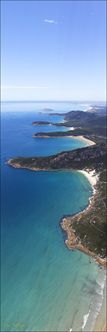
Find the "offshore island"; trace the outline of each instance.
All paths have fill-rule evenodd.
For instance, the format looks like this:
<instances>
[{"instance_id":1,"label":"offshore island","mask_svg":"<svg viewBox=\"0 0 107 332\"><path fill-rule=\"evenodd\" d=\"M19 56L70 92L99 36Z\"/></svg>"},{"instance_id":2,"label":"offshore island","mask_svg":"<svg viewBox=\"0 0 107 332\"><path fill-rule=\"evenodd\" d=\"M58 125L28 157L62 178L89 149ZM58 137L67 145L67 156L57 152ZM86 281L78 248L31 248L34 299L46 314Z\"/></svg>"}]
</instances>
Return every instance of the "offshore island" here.
<instances>
[{"instance_id":1,"label":"offshore island","mask_svg":"<svg viewBox=\"0 0 107 332\"><path fill-rule=\"evenodd\" d=\"M57 114L64 117L64 121L59 123L40 121L33 122L32 125L54 125L60 127L62 125L69 128L69 130L62 132L58 131L54 132L40 133L36 133L32 136L35 138L48 137L71 137L83 139L87 141L87 145L86 147L59 153L58 154L46 157L18 157L8 160L7 164L15 168L22 168L34 171L40 171L73 170L82 172L88 178L92 185L93 189L93 195L90 200L89 205L87 208L75 215L71 216L63 216L60 222L61 227L67 236L65 243L68 248L72 250L77 249L91 256L102 266L106 267L106 215L107 209L106 205L107 173L107 168L106 164L107 156L106 129L106 122L107 116L106 111L106 107L101 107L95 106L85 112L81 111L73 111L63 114Z\"/></svg>"}]
</instances>

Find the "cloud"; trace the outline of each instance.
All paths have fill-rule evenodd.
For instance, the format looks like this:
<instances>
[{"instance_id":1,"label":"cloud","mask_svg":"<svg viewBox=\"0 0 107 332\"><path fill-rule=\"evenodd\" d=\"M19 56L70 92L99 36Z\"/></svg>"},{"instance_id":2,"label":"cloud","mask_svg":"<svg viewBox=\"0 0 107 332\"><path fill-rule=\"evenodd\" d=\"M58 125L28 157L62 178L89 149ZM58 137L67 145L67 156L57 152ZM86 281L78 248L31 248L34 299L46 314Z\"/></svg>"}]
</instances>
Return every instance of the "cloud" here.
<instances>
[{"instance_id":1,"label":"cloud","mask_svg":"<svg viewBox=\"0 0 107 332\"><path fill-rule=\"evenodd\" d=\"M58 24L58 22L52 19L45 19L44 21L45 23L54 24Z\"/></svg>"}]
</instances>

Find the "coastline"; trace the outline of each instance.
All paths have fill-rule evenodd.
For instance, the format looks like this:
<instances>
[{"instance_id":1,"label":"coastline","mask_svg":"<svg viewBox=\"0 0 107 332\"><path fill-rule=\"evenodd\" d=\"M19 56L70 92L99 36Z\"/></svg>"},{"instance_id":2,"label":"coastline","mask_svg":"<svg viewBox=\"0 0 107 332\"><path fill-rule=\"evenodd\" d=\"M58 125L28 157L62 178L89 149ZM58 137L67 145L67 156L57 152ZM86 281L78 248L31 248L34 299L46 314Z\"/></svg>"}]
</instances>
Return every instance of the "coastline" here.
<instances>
[{"instance_id":1,"label":"coastline","mask_svg":"<svg viewBox=\"0 0 107 332\"><path fill-rule=\"evenodd\" d=\"M96 318L94 326L92 330L92 332L107 332L107 328L106 315L106 282L105 282L103 294L103 299L102 303L101 308Z\"/></svg>"},{"instance_id":2,"label":"coastline","mask_svg":"<svg viewBox=\"0 0 107 332\"><path fill-rule=\"evenodd\" d=\"M82 135L74 136L76 135L73 135L69 136L65 136L67 137L74 138L82 141L86 143L87 145L88 143L88 147L89 146L97 144L93 141L87 138Z\"/></svg>"},{"instance_id":3,"label":"coastline","mask_svg":"<svg viewBox=\"0 0 107 332\"><path fill-rule=\"evenodd\" d=\"M92 251L90 250L85 246L81 244L81 241L76 238L75 233L71 226L71 220L70 222L69 217L65 218L64 217L60 223L61 228L65 231L67 235L67 240L66 238L65 243L68 249L73 250L78 250L86 254L94 259L96 263L97 263L102 267L106 268L106 260L105 258L101 258L100 256L96 254ZM81 212L77 215L80 216L81 216ZM73 217L72 218L73 220Z\"/></svg>"},{"instance_id":4,"label":"coastline","mask_svg":"<svg viewBox=\"0 0 107 332\"><path fill-rule=\"evenodd\" d=\"M96 198L97 193L97 189L96 186L99 179L99 175L100 174L96 173L95 169L84 168L83 170L75 170L85 176L86 176L92 187L93 191L93 195L92 195L89 200L89 204L85 209L74 216L68 217L66 217L62 219L60 224L62 229L66 232L67 236L67 238L65 241L66 246L71 250L79 250L84 253L93 258L96 262L98 264L103 268L106 268L106 259L99 256L93 252L88 249L88 248L81 244L80 240L78 241L75 235L75 233L71 226L71 219L78 217L78 221L80 216L84 215L85 212L91 210L92 207ZM106 330L106 314L105 316L106 303L104 303L104 299L102 299L103 303L100 310L97 315L95 319L95 325L93 330L91 331L96 332L101 332L99 331L105 332ZM67 136L65 137L69 137L82 140L87 143L88 146L95 145L96 143L88 139L83 136L76 136L70 135L72 136ZM33 171L38 171L51 170L49 169L32 168L21 166L21 168L25 168L30 170ZM20 164L17 163L16 167L15 165L12 167L19 168L20 168ZM11 158L10 160L10 165L11 163Z\"/></svg>"},{"instance_id":5,"label":"coastline","mask_svg":"<svg viewBox=\"0 0 107 332\"><path fill-rule=\"evenodd\" d=\"M95 170L92 170L86 169L84 170L80 170L76 171L79 172L86 176L91 185L93 190L93 194L90 198L89 201L89 205L82 211L81 211L73 216L69 217L68 216L63 218L62 219L60 223L61 228L65 231L67 235L67 240L66 238L65 243L68 248L68 249L72 250L76 249L81 251L90 256L100 265L105 268L106 268L107 263L106 262L106 258L102 258L98 255L93 252L94 251L89 250L86 246L82 245L81 240L76 237L75 232L72 227L72 222L76 217L79 223L79 221L81 216L88 212L90 210L91 210L93 204L96 196L96 185L99 178L99 174L96 174Z\"/></svg>"},{"instance_id":6,"label":"coastline","mask_svg":"<svg viewBox=\"0 0 107 332\"><path fill-rule=\"evenodd\" d=\"M82 254L82 257L79 253L76 255L75 251L73 255L72 254L72 250L71 252L66 248L64 243L62 234L60 233L61 229L59 227L59 235L56 235L59 237L60 234L60 239L56 240L58 244L61 243L62 251L65 255L64 258L62 255L62 263L61 265L64 266L64 270L63 268L64 273L62 273L62 271L59 267L59 271L61 271L61 276L60 280L62 280L62 288L61 293L62 297L61 300L63 301L59 302L59 308L61 302L63 307L64 309L60 311L63 313L62 318L64 315L64 320L68 325L69 323L69 319L71 319L71 323L70 327L72 327L71 311L72 307L72 302L73 304L73 320L75 318L77 323L79 318L78 313L78 308L79 308L80 313L82 313L82 304L83 302L83 306L84 312L83 310L83 315L81 314L81 321L82 331L89 330L95 332L102 331L106 331L105 324L104 307L102 304L103 300L103 296L101 299L101 302L99 310L97 312L97 301L98 297L96 296L97 290L101 291L101 288L97 286L97 277L95 278L96 274L97 276L96 270L97 270L99 275L104 270L101 266L97 266L97 264L91 262L94 261L94 258L88 258L89 253L87 253L87 256ZM77 183L78 185L79 179L83 187L83 196L84 194L86 204L91 206L92 203L96 194L98 193L97 188L98 174L95 172L99 172L99 169L94 167L97 166L94 163L90 164L87 163L88 159L86 155L86 167L84 164L81 166L79 160L77 170L74 170ZM40 169L38 168L32 168L33 164L33 162L31 168L26 168L27 172L27 174L25 171L21 170L20 161L18 166L17 161L16 162L18 170L13 169L13 172L10 168L10 172L8 172L11 177L9 181L11 187L9 189L12 187L12 177L13 179L13 195L14 193L14 186L17 185L19 177L20 177L20 186L18 185L20 192L19 190L19 195L22 195L22 202L23 200L23 185L25 185L25 190L28 185L29 185L28 192L28 200L26 199L26 195L25 197L26 201L25 200L25 206L23 201L23 203L22 218L25 212L23 212L26 207L26 203L29 199L30 198L32 199L31 208L33 207L33 198L34 200L34 211L35 209L35 197L36 197L35 193L36 191L33 192L33 187L35 188L36 186L37 190L37 198L40 191L38 193L38 183L40 182L35 181L36 177L36 174L34 174L33 175L34 171L38 171L39 173ZM89 142L88 138L92 139L94 141L94 136L86 135L87 139L86 138L82 136L76 137L77 136L72 136L73 133L75 135L76 130L74 133L72 132L70 133L72 140L68 139L70 147L71 146L73 142L74 146L80 145L79 144L79 142L75 140L75 141L72 139L81 139L81 145L87 146L86 145L90 146L93 145L93 146L89 148L96 148L96 146L94 142L93 143ZM40 252L41 253L42 252L48 256L47 254L46 247L43 248L45 248L44 252L41 245L43 242L41 238L41 231L40 234L40 242L38 237L39 233L37 233L37 240L36 242L35 232L32 233L33 234L34 233L34 241L33 241L31 236L32 243L35 247L35 243L39 242L40 243L39 250L37 251L34 247L31 252L32 257L31 258L31 262L32 280L34 280L35 281L33 277L35 271L32 271L32 266L35 266L35 252ZM25 148L24 152L25 156L30 154L29 151L31 151L31 156L36 154L36 150L35 147L36 141L34 145L32 142L32 146L34 146L34 154L30 144L29 143L29 136L31 135L31 131L28 136L28 127L26 127L26 131L24 131L25 138L28 137L28 143L25 139ZM75 210L75 206L73 204L74 211L80 211L82 212L84 205L84 201L82 198L82 187L80 191L78 186L77 190L78 196L76 196L77 197L76 204L76 210ZM72 184L71 186L72 181L72 173L69 180L71 187L71 191L69 195L69 186L67 186L67 190L65 186L63 186L61 191L62 191L64 197L64 193L65 191L68 198L67 199L73 194L74 196L74 190L72 190ZM7 158L9 157L7 156L13 156L13 159L17 151L19 151L18 154L20 151L20 145L17 150L17 145L15 145L16 151L14 149L14 144L13 146L8 154L6 154ZM40 175L37 174L38 179L41 178L41 185L42 197L45 197L45 191L43 191L43 188L45 188L44 183L46 183L47 187L46 189L48 190L48 185L47 183L43 181L41 173ZM78 282L81 282L82 287L80 288L81 294L80 301L78 301L79 297L76 297L76 293L78 290L78 286L79 286ZM87 300L89 296L91 301L91 293L92 295L92 301L91 303L94 305L87 307ZM53 297L54 291L54 286L51 282L49 289ZM68 211L68 206L65 213L65 216L69 210L72 211L72 205L71 197L69 200L70 208ZM62 196L61 201L61 210L60 217L64 215L62 209L64 200ZM60 251L58 251L55 249L55 256L57 251L59 255L59 260L57 266L61 267L60 266L61 261L60 255ZM56 218L54 218L58 228L59 220L58 222L59 217L53 216ZM13 135L13 144L14 142L15 136L16 136L16 144L20 144L20 140L19 143L17 141L17 135L15 135ZM37 319L39 316L39 311L41 314L41 318L42 316L42 308L40 305L40 310L38 310L38 312ZM85 175L90 182L92 186L92 190L87 181L84 177ZM23 126L21 126L19 121L18 133L19 131L20 133L22 127L23 130ZM38 139L37 146L40 143L40 148L43 141L43 146L45 143L42 139L41 143ZM41 280L39 274L38 275L38 282L37 286L40 285ZM33 307L33 305L31 309L28 305L28 313L25 313L30 316L30 311ZM67 293L65 298L63 292L64 288L65 289L65 291L67 287ZM49 208L49 201L47 200L46 212ZM51 185L50 187L50 200L52 201L51 197L52 191ZM51 265L46 264L46 279L47 277L47 266L51 267ZM46 235L49 241L49 239L51 234L47 234L49 233L47 231ZM91 316L90 311L87 310L91 308L91 313L93 310L93 316ZM76 264L76 260L77 262L77 268L75 274L74 273ZM58 190L59 188L59 184L56 180L56 184ZM65 285L63 285L63 281L62 278L64 275ZM54 246L54 238L52 238L51 242ZM78 283L74 284L72 282L73 279L75 283L76 278ZM67 263L66 256L66 255L70 257ZM69 291L68 280L70 284L70 288L71 294ZM13 307L13 323L14 321L14 306ZM35 330L35 327L36 326L38 325L31 323ZM33 171L31 175L29 174L28 170ZM40 196L40 200L39 201L42 208L41 199L41 194ZM18 126L18 122L16 117L16 127ZM54 275L55 274L51 273L51 280ZM58 282L58 289L60 290L59 286L61 282ZM34 223L33 223L35 226L35 213L34 216ZM15 212L19 209L20 206L21 205L17 206L17 210ZM26 212L28 212L28 217L30 214L30 210ZM9 190L8 194L8 198L11 191ZM74 202L72 203L74 204L75 200L75 196L73 197ZM54 205L53 203L53 205L53 210L55 214ZM39 211L36 217L40 216ZM28 268L28 259L26 259L27 265ZM61 181L63 181L63 178L61 174ZM73 261L71 265L72 257L70 256L73 256ZM49 286L49 281L47 284L46 282L46 286ZM73 298L72 287L73 288L74 296ZM58 294L58 290L56 293L58 298L59 292ZM75 172L78 172L78 168L81 174ZM40 217L38 220L40 226ZM28 253L29 251L29 242L28 244ZM33 260L33 256L34 258L34 264L32 264ZM95 294L95 299L93 302L93 298ZM92 326L88 329L87 327L88 326L90 326L91 325ZM9 130L10 134L10 139L11 137L11 132ZM94 168L98 170L94 172ZM14 181L17 176L16 183ZM52 185L53 183L54 177L52 179ZM15 204L14 199L14 194L13 197L13 201ZM37 204L37 208L39 208L39 204ZM68 309L66 309L66 305L68 305ZM55 310L53 320L54 321L55 314ZM25 318L25 320L25 326L27 323ZM68 331L72 330L72 331L76 329L72 329L72 328ZM29 241L29 237L30 236L26 237ZM75 261L75 256L77 256L77 260L76 259ZM82 138L84 142L82 145ZM23 148L22 150L21 154L23 154ZM66 153L65 151L65 157L63 158L66 158ZM64 172L68 171L66 168ZM15 240L16 244L19 242ZM22 318L24 315L22 311L22 313ZM59 208L59 203L57 199L58 205ZM49 171L45 169L45 172ZM24 177L24 183L22 182ZM100 213L97 210L96 213ZM30 234L31 232L31 226L30 228ZM25 301L26 299L26 293L25 295ZM30 304L30 300L28 304L29 306ZM29 318L28 320L28 326L29 324ZM87 325L86 327L86 321L87 319ZM78 156L78 151L77 153L77 158ZM52 171L57 171L57 169ZM25 276L25 281L26 279L26 274ZM19 309L20 307L20 302L19 304ZM75 310L74 309L74 308L77 309L77 311ZM35 312L35 317L36 315L36 310ZM94 325L89 324L88 323L91 323ZM7 129L7 133L9 134L8 131ZM80 134L81 136L81 131L80 130ZM41 171L44 171L42 168ZM50 250L51 248L51 244L50 245ZM89 318L89 322L88 321L88 316ZM12 122L12 126L13 128L13 124ZM91 161L90 156L89 159ZM5 166L6 170L7 166ZM48 175L47 173L47 177L48 179ZM79 198L81 195L81 199ZM22 219L22 223L23 225L23 221ZM46 227L44 223L45 229ZM52 250L52 254L53 256L53 252ZM33 251L34 255L32 255ZM68 264L68 268L67 270L67 266ZM94 276L94 272L96 273ZM57 274L56 272L56 276L57 278ZM56 281L55 279L55 283L56 285ZM37 287L37 291L38 293L38 289ZM46 304L45 302L42 304ZM91 317L93 318L91 321ZM80 175L83 174L84 176ZM43 261L38 260L41 262ZM60 142L57 143L60 144ZM67 141L66 144L68 144ZM8 168L7 171L9 171ZM74 169L70 170L73 171L73 170ZM24 191L27 192L27 190ZM52 307L55 308L55 306ZM70 137L69 135L68 138ZM96 141L97 143L97 138ZM64 150L64 145L63 148ZM24 167L24 162L23 165ZM92 191L93 188L93 193ZM31 191L31 196L30 194ZM90 194L90 199L89 197ZM21 196L20 199L21 201ZM16 203L17 205L17 200ZM17 215L18 217L18 212ZM20 221L21 223L21 218ZM27 226L27 221L26 224ZM20 245L20 240L19 243ZM10 248L11 250L11 245ZM20 254L19 252L18 255ZM64 264L65 261L65 266ZM19 267L20 269L20 264ZM57 268L56 271L57 273ZM84 273L85 270L85 275ZM17 275L18 277L18 272ZM11 278L11 273L10 276ZM44 277L45 273L43 276ZM28 281L29 282L30 278ZM52 287L52 292L51 290ZM20 301L20 296L19 299ZM34 301L35 303L35 298ZM32 300L31 303L33 302ZM17 307L18 309L18 304ZM56 307L57 310L57 305ZM25 310L26 312L26 307ZM11 311L10 314L11 316ZM68 318L67 316L68 313ZM50 319L51 321L51 316ZM22 146L23 147L23 143ZM56 303L57 304L57 300ZM14 301L13 304L14 305Z\"/></svg>"},{"instance_id":7,"label":"coastline","mask_svg":"<svg viewBox=\"0 0 107 332\"><path fill-rule=\"evenodd\" d=\"M57 136L55 135L51 136L47 134L39 134L39 136L35 136L35 134L33 134L32 137L35 138L64 138L62 137L67 138L71 138L82 141L87 144L87 146L97 145L96 144L96 143L88 138L84 137L86 136L80 135L70 135L72 134L68 135L63 135ZM75 129L71 129L72 131ZM72 126L71 128L73 128Z\"/></svg>"},{"instance_id":8,"label":"coastline","mask_svg":"<svg viewBox=\"0 0 107 332\"><path fill-rule=\"evenodd\" d=\"M80 243L76 243L76 238L71 226L71 222L69 221L69 217L65 218L63 218L60 224L62 229L67 233L67 238L65 241L66 246L70 249L72 250L77 249L90 256L103 268L106 268L106 260L101 258L100 257L89 250L79 242ZM104 286L103 297L101 307L96 317L94 325L92 329L92 332L107 332L106 313L106 282ZM88 207L76 215L75 214L75 218L77 215L79 216L88 210L91 209L92 201L93 203L96 193L96 185L99 178L99 174L96 174L95 170L92 170L86 169L84 170L79 170L77 171L85 176L86 176L91 185L93 190L93 194L90 199Z\"/></svg>"},{"instance_id":9,"label":"coastline","mask_svg":"<svg viewBox=\"0 0 107 332\"><path fill-rule=\"evenodd\" d=\"M93 190L93 194L95 194L96 190L95 187L99 178L99 176L100 175L96 174L95 170L92 170L86 169L84 170L78 170L78 172L82 174L87 178L91 185ZM92 200L92 197L91 198Z\"/></svg>"}]
</instances>

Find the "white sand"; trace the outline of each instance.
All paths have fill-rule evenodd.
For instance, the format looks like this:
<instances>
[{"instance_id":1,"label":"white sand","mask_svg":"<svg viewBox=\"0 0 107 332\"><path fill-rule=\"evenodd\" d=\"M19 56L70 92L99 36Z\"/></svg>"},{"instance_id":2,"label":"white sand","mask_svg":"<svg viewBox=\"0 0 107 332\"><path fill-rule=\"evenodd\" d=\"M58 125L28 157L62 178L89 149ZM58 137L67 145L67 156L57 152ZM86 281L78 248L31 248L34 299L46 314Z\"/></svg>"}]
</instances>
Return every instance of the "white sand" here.
<instances>
[{"instance_id":1,"label":"white sand","mask_svg":"<svg viewBox=\"0 0 107 332\"><path fill-rule=\"evenodd\" d=\"M83 174L85 176L86 176L91 185L93 189L94 194L95 192L95 187L97 183L99 176L100 175L96 174L95 170L91 170L91 171L87 169L88 170L79 170L79 172Z\"/></svg>"},{"instance_id":2,"label":"white sand","mask_svg":"<svg viewBox=\"0 0 107 332\"><path fill-rule=\"evenodd\" d=\"M75 136L71 135L73 136L67 136L73 138L84 141L84 143L85 141L88 146L95 145L96 143L89 139L84 137L85 136L80 135L82 136Z\"/></svg>"},{"instance_id":3,"label":"white sand","mask_svg":"<svg viewBox=\"0 0 107 332\"><path fill-rule=\"evenodd\" d=\"M96 322L94 327L93 332L107 332L107 328L106 313L106 285L105 288L103 302L102 307L98 316L97 317ZM91 170L91 171L88 169L84 170L80 170L79 172L83 174L85 176L86 176L91 185L93 189L93 193L94 195L96 191L95 187L97 183L99 176L99 174L96 174L95 170ZM77 136L79 137L74 137L80 139L81 139L85 141L87 141L85 142L89 144L87 145L91 145L96 144L93 141L86 139L82 136Z\"/></svg>"},{"instance_id":4,"label":"white sand","mask_svg":"<svg viewBox=\"0 0 107 332\"><path fill-rule=\"evenodd\" d=\"M94 328L93 327L93 332L107 332L107 314L106 316L107 305L106 300L107 302L106 297L106 284L105 282L104 292L104 296L102 306L100 311L97 317Z\"/></svg>"},{"instance_id":5,"label":"white sand","mask_svg":"<svg viewBox=\"0 0 107 332\"><path fill-rule=\"evenodd\" d=\"M71 127L70 126L69 130L73 130L77 128Z\"/></svg>"},{"instance_id":6,"label":"white sand","mask_svg":"<svg viewBox=\"0 0 107 332\"><path fill-rule=\"evenodd\" d=\"M107 332L107 327L106 310L107 310L106 303L107 305L106 300L106 284L105 282L104 293L104 294L102 306L100 311L96 319L95 326L94 324L93 332ZM93 190L93 194L95 194L96 190L95 189L96 184L98 180L99 176L100 175L96 174L95 170L91 170L91 171L87 169L88 170L82 170L78 171L85 175L92 186Z\"/></svg>"}]
</instances>

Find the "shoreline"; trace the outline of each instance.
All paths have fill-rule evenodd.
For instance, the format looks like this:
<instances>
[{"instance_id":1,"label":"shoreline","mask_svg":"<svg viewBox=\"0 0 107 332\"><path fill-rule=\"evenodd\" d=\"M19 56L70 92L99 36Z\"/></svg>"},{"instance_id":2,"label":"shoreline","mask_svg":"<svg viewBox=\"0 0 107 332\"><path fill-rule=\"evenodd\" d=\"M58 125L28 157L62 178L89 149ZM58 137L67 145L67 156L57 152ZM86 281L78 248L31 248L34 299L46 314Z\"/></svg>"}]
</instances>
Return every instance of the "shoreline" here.
<instances>
[{"instance_id":1,"label":"shoreline","mask_svg":"<svg viewBox=\"0 0 107 332\"><path fill-rule=\"evenodd\" d=\"M99 178L99 174L96 174L95 170L85 169L83 170L78 170L78 172L82 174L87 178L91 185L92 186L93 194L94 195L96 191L95 187L96 187L97 182ZM92 197L89 199L92 199L93 195Z\"/></svg>"},{"instance_id":2,"label":"shoreline","mask_svg":"<svg viewBox=\"0 0 107 332\"><path fill-rule=\"evenodd\" d=\"M103 292L103 296L101 308L97 315L96 320L95 318L95 323L93 327L92 332L107 332L107 328L106 315L106 280L105 283Z\"/></svg>"},{"instance_id":3,"label":"shoreline","mask_svg":"<svg viewBox=\"0 0 107 332\"><path fill-rule=\"evenodd\" d=\"M32 136L34 138L71 138L76 139L82 141L87 144L87 146L97 145L96 144L96 143L88 138L84 137L86 136L80 135L70 135L72 134L68 135L53 136L47 135L49 134L45 135L47 134L37 136L36 137L34 133ZM71 129L72 131L75 129ZM72 126L71 128L73 128Z\"/></svg>"},{"instance_id":4,"label":"shoreline","mask_svg":"<svg viewBox=\"0 0 107 332\"><path fill-rule=\"evenodd\" d=\"M65 231L67 235L67 240L66 238L65 243L68 249L71 250L78 250L86 254L94 259L96 263L100 265L101 267L106 268L106 259L99 256L92 251L88 249L88 248L81 244L81 241L80 241L76 238L75 233L71 226L71 221L69 221L69 217L64 217L60 223L61 228ZM75 217L81 215L81 212L76 215L75 216ZM84 209L82 213L84 213L85 210ZM72 217L71 217L72 219L74 218Z\"/></svg>"},{"instance_id":5,"label":"shoreline","mask_svg":"<svg viewBox=\"0 0 107 332\"><path fill-rule=\"evenodd\" d=\"M97 193L97 189L96 186L99 179L99 175L100 174L96 173L95 169L85 168L81 170L76 170L75 171L80 173L84 175L87 178L91 185L93 192L89 200L89 203L87 207L82 211L81 211L75 215L70 217L66 217L62 219L60 224L61 228L65 231L67 235L67 239L65 240L65 244L69 250L79 250L85 254L93 258L92 259L102 268L106 268L106 258L102 258L98 255L89 249L81 243L80 238L78 242L78 240L73 229L72 228L71 224L71 220L76 217L77 217L79 221L80 216L84 215L84 213L88 212L93 207L96 197ZM90 332L98 332L103 331L101 332L106 332L106 321L105 310L106 306L104 302L104 298L102 298L102 302L101 307L95 319L95 323L92 325L94 326ZM80 139L84 141L89 145L95 145L96 143L88 139L87 139L83 136L67 136L76 139ZM21 168L25 168L30 170L33 171L43 171L45 170L50 171L52 169L46 169L23 167L21 165ZM20 164L17 164L17 166L14 165L13 167L18 168L20 168ZM11 165L11 161L10 159L10 163ZM72 171L74 171L74 170L73 168Z\"/></svg>"},{"instance_id":6,"label":"shoreline","mask_svg":"<svg viewBox=\"0 0 107 332\"><path fill-rule=\"evenodd\" d=\"M65 137L69 138L67 137L77 139L87 143L89 145L87 146L95 145L97 144L93 141L87 138L82 135L74 136L76 135L70 135L69 137L69 135Z\"/></svg>"},{"instance_id":7,"label":"shoreline","mask_svg":"<svg viewBox=\"0 0 107 332\"><path fill-rule=\"evenodd\" d=\"M99 175L97 174L96 173L93 164L91 170L86 167L82 167L82 170L77 170L80 169L80 160L78 164L78 168L74 170L72 168L72 172L73 171L79 172L85 176L86 176L92 187L93 192L90 198L89 199L89 203L86 209L82 210L77 214L75 216L65 217L67 223L65 223L65 229L62 227L66 233L66 234L70 236L70 246L69 248L69 243L65 241L66 246L70 249L73 250L79 250L84 253L86 254L98 263L102 268L105 268L106 260L101 258L94 253L90 250L88 250L87 243L85 248L84 244L85 243L84 241L82 246L80 239L76 243L76 238L74 231L69 223L71 218L82 215L87 211L92 208L96 199L97 193L97 187L96 187L98 179L99 179ZM106 331L105 326L104 308L102 304L103 300L103 297L102 299L101 306L95 318L93 325L94 329L93 332L104 331ZM94 146L96 143L85 137L81 135L76 136L75 133L71 132L70 135L62 136L63 137L75 139L82 141L87 144L85 145L87 146ZM55 170L48 169L32 168L21 166L20 167L20 163L16 163L16 165L11 165L15 168L22 168L27 170L36 171L60 171L60 168L59 170L55 169ZM97 303L95 303L94 308L95 309L97 305ZM43 137L50 138L48 135ZM74 130L73 127L71 127L70 130ZM11 160L10 158L10 166L11 164L12 158ZM67 172L70 169L66 169ZM84 324L83 331L85 327L85 325ZM87 135L87 137L91 137L89 136ZM87 161L87 157L86 155L86 159ZM73 245L71 242L73 241ZM91 328L90 331L92 331ZM54 137L57 138L59 137ZM66 159L66 154L65 157ZM69 234L67 233L70 232ZM67 241L69 240L68 238ZM94 325L95 322L95 327ZM71 240L72 237L72 241Z\"/></svg>"},{"instance_id":8,"label":"shoreline","mask_svg":"<svg viewBox=\"0 0 107 332\"><path fill-rule=\"evenodd\" d=\"M104 268L106 268L107 266L106 258L102 258L98 255L93 252L94 251L89 250L86 246L82 245L81 240L76 237L75 232L72 227L72 221L77 217L79 222L80 217L89 211L94 203L94 202L96 195L96 185L98 181L99 177L99 174L97 174L96 175L95 170L84 169L86 170L78 170L77 172L81 173L85 176L86 176L92 187L93 191L93 193L89 200L89 203L87 207L78 213L70 217L67 216L61 219L60 225L62 229L66 232L67 236L67 238L65 241L65 243L68 249L73 250L79 250L84 253L92 257L96 262L97 263Z\"/></svg>"},{"instance_id":9,"label":"shoreline","mask_svg":"<svg viewBox=\"0 0 107 332\"><path fill-rule=\"evenodd\" d=\"M85 254L86 254L94 259L96 263L100 265L102 268L106 268L107 267L106 263L106 259L103 259L101 258L93 252L92 253L89 249L82 245L80 241L76 243L76 237L74 232L71 226L71 222L69 221L69 217L64 217L66 218L63 218L60 224L61 228L65 231L67 235L67 240L66 238L65 243L68 249L73 250L79 250ZM96 317L95 322L91 331L94 332L107 332L106 315L106 283L105 283L102 301L101 307ZM97 174L96 175L95 170L84 169L86 170L78 170L78 172L82 174L87 178L91 185L93 190L93 195L90 197L89 204L84 210L78 213L72 217L70 218L73 218L77 216L80 216L90 209L91 209L92 202L94 201L96 193L96 185L99 178L99 174Z\"/></svg>"}]
</instances>

